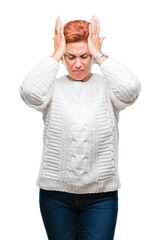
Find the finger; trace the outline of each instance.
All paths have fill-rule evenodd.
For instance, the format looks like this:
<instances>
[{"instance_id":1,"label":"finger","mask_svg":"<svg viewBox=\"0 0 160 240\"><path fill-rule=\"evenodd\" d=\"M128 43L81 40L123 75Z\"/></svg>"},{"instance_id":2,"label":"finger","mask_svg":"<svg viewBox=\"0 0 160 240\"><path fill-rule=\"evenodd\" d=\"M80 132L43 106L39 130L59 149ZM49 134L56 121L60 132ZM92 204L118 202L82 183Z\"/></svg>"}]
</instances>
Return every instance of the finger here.
<instances>
[{"instance_id":1,"label":"finger","mask_svg":"<svg viewBox=\"0 0 160 240\"><path fill-rule=\"evenodd\" d=\"M94 33L97 34L97 24L95 16L95 14L93 19L94 27Z\"/></svg>"},{"instance_id":2,"label":"finger","mask_svg":"<svg viewBox=\"0 0 160 240\"><path fill-rule=\"evenodd\" d=\"M93 35L92 28L92 24L90 22L89 27L89 36L92 37Z\"/></svg>"},{"instance_id":3,"label":"finger","mask_svg":"<svg viewBox=\"0 0 160 240\"><path fill-rule=\"evenodd\" d=\"M58 20L57 33L59 35L62 23L61 20L61 19L58 15Z\"/></svg>"},{"instance_id":4,"label":"finger","mask_svg":"<svg viewBox=\"0 0 160 240\"><path fill-rule=\"evenodd\" d=\"M59 20L59 16L57 16L56 21L55 27L55 31L57 31L58 24Z\"/></svg>"},{"instance_id":5,"label":"finger","mask_svg":"<svg viewBox=\"0 0 160 240\"><path fill-rule=\"evenodd\" d=\"M94 20L95 28L95 35L99 37L98 25L97 20L97 19Z\"/></svg>"},{"instance_id":6,"label":"finger","mask_svg":"<svg viewBox=\"0 0 160 240\"><path fill-rule=\"evenodd\" d=\"M96 20L95 15L93 19L94 27L94 31L96 35L97 33L97 18Z\"/></svg>"},{"instance_id":7,"label":"finger","mask_svg":"<svg viewBox=\"0 0 160 240\"><path fill-rule=\"evenodd\" d=\"M57 19L55 31L55 33L57 36L58 38L59 35L62 23L60 16L58 16Z\"/></svg>"},{"instance_id":8,"label":"finger","mask_svg":"<svg viewBox=\"0 0 160 240\"><path fill-rule=\"evenodd\" d=\"M100 30L100 25L99 18L97 18L97 30L99 36Z\"/></svg>"},{"instance_id":9,"label":"finger","mask_svg":"<svg viewBox=\"0 0 160 240\"><path fill-rule=\"evenodd\" d=\"M91 29L92 33L95 33L95 16L93 14L91 22Z\"/></svg>"},{"instance_id":10,"label":"finger","mask_svg":"<svg viewBox=\"0 0 160 240\"><path fill-rule=\"evenodd\" d=\"M91 34L92 32L92 21L93 17L92 15L91 22L89 25L89 28Z\"/></svg>"},{"instance_id":11,"label":"finger","mask_svg":"<svg viewBox=\"0 0 160 240\"><path fill-rule=\"evenodd\" d=\"M62 35L63 35L64 29L64 27L62 23L61 22L60 33Z\"/></svg>"},{"instance_id":12,"label":"finger","mask_svg":"<svg viewBox=\"0 0 160 240\"><path fill-rule=\"evenodd\" d=\"M96 29L94 30L96 35L99 36L99 20L100 19L96 18L94 20L94 25L95 27L94 28Z\"/></svg>"},{"instance_id":13,"label":"finger","mask_svg":"<svg viewBox=\"0 0 160 240\"><path fill-rule=\"evenodd\" d=\"M103 41L105 38L106 37L102 37L101 39L100 37L100 47L102 45Z\"/></svg>"},{"instance_id":14,"label":"finger","mask_svg":"<svg viewBox=\"0 0 160 240\"><path fill-rule=\"evenodd\" d=\"M94 15L92 15L91 21L92 23L92 19L94 18Z\"/></svg>"},{"instance_id":15,"label":"finger","mask_svg":"<svg viewBox=\"0 0 160 240\"><path fill-rule=\"evenodd\" d=\"M63 32L63 24L61 24L60 27L60 34L64 33Z\"/></svg>"}]
</instances>

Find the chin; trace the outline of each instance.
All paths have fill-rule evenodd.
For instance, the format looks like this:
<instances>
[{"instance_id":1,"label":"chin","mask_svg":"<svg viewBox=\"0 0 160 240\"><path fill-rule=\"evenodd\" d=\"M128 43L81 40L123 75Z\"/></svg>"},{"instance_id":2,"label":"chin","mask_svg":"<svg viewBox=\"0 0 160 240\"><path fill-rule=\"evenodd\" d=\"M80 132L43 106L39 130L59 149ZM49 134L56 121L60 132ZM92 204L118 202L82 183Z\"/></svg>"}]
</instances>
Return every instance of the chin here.
<instances>
[{"instance_id":1,"label":"chin","mask_svg":"<svg viewBox=\"0 0 160 240\"><path fill-rule=\"evenodd\" d=\"M85 73L81 74L71 74L73 75L70 74L71 77L75 80L82 80L86 78L89 73L83 74Z\"/></svg>"},{"instance_id":2,"label":"chin","mask_svg":"<svg viewBox=\"0 0 160 240\"><path fill-rule=\"evenodd\" d=\"M70 75L72 79L73 78L75 80L82 80L87 76L83 74L83 75L76 76L76 74L74 75Z\"/></svg>"},{"instance_id":3,"label":"chin","mask_svg":"<svg viewBox=\"0 0 160 240\"><path fill-rule=\"evenodd\" d=\"M74 77L75 80L84 80L85 76L83 77Z\"/></svg>"}]
</instances>

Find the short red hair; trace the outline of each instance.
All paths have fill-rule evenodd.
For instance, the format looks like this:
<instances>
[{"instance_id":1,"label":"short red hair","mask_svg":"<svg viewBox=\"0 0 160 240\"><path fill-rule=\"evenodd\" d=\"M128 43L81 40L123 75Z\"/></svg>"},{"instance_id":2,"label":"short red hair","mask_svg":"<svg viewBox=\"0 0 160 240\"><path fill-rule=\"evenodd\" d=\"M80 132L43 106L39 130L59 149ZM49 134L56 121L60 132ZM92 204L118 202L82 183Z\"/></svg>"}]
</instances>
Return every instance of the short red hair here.
<instances>
[{"instance_id":1,"label":"short red hair","mask_svg":"<svg viewBox=\"0 0 160 240\"><path fill-rule=\"evenodd\" d=\"M89 24L91 23L84 20L74 20L69 22L64 25L64 34L66 42L67 43L69 43L81 41L87 41L89 34Z\"/></svg>"}]
</instances>

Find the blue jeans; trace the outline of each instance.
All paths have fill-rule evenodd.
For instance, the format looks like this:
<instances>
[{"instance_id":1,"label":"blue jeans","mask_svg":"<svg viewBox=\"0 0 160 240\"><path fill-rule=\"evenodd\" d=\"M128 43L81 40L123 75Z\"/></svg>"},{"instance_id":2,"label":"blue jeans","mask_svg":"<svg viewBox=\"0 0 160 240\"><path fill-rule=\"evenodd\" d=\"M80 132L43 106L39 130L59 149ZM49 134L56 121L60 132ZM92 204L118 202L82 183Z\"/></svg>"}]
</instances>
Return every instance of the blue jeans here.
<instances>
[{"instance_id":1,"label":"blue jeans","mask_svg":"<svg viewBox=\"0 0 160 240\"><path fill-rule=\"evenodd\" d=\"M39 195L39 202L40 210L43 221L44 226L49 240L113 240L117 218L118 212L118 190L110 192L99 193L81 194L75 194L66 192L58 191L54 191L44 190L40 188Z\"/></svg>"}]
</instances>

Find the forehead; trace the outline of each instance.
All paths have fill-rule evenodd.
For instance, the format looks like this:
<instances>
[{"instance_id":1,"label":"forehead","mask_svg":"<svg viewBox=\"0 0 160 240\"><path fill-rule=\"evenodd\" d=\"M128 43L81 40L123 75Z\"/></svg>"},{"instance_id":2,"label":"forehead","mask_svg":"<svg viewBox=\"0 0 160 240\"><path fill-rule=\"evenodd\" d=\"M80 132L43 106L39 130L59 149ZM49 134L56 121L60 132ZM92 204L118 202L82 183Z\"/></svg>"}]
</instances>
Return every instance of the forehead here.
<instances>
[{"instance_id":1,"label":"forehead","mask_svg":"<svg viewBox=\"0 0 160 240\"><path fill-rule=\"evenodd\" d=\"M74 55L81 55L88 51L88 43L84 41L80 41L80 42L67 43L66 46L66 51Z\"/></svg>"}]
</instances>

